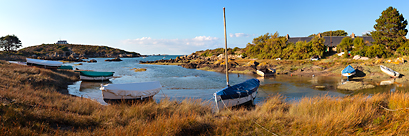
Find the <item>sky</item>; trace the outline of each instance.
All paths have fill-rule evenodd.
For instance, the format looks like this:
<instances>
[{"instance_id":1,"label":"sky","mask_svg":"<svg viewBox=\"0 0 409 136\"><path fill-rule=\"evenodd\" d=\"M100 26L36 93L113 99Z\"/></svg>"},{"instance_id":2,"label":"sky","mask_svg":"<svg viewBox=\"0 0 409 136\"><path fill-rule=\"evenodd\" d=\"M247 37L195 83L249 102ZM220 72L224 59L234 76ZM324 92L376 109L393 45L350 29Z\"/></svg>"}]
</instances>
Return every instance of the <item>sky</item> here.
<instances>
[{"instance_id":1,"label":"sky","mask_svg":"<svg viewBox=\"0 0 409 136\"><path fill-rule=\"evenodd\" d=\"M292 37L302 37L327 31L344 30L349 34L361 35L374 29L375 22L384 10L391 6L397 9L407 20L409 16L409 0L390 0L386 1L376 0L345 0L341 1L325 0L315 0L311 1L301 0L264 0L160 0L24 0L0 0L0 36L15 35L22 41L23 48L43 44L50 44L55 43L59 40L66 40L70 44L100 45L112 47L147 55L156 54L187 55L200 50L224 48L223 6L226 8L227 41L229 48L239 47L243 48L255 38L265 34L278 32L281 37L288 34Z\"/></svg>"}]
</instances>

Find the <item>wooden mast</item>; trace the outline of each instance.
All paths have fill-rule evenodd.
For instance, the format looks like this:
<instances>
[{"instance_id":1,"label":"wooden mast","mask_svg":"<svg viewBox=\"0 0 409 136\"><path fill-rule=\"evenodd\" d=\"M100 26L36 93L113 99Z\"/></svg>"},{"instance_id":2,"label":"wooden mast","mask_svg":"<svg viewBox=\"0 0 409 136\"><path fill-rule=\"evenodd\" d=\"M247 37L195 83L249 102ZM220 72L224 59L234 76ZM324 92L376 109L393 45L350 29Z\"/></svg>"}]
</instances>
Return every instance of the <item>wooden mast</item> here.
<instances>
[{"instance_id":1,"label":"wooden mast","mask_svg":"<svg viewBox=\"0 0 409 136\"><path fill-rule=\"evenodd\" d=\"M229 80L228 65L228 61L227 46L227 40L226 25L226 20L225 11L225 7L223 7L224 24L224 30L225 46L225 56L226 72L226 76L227 86L231 86L229 84Z\"/></svg>"}]
</instances>

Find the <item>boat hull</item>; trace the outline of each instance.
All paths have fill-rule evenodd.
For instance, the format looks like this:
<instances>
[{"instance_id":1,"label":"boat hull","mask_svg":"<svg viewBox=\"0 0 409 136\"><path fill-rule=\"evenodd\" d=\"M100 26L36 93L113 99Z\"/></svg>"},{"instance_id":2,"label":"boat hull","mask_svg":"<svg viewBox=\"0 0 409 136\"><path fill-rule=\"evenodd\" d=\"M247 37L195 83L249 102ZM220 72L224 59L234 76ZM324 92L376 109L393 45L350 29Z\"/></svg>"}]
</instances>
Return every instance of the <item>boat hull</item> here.
<instances>
[{"instance_id":1,"label":"boat hull","mask_svg":"<svg viewBox=\"0 0 409 136\"><path fill-rule=\"evenodd\" d=\"M275 69L267 69L264 71L260 70L256 70L256 73L260 76L265 77L270 76L274 76L275 72Z\"/></svg>"},{"instance_id":2,"label":"boat hull","mask_svg":"<svg viewBox=\"0 0 409 136\"><path fill-rule=\"evenodd\" d=\"M257 96L258 88L261 82L257 79L250 79L242 83L234 85L235 86L229 86L213 94L215 99L215 103L218 110L229 107L237 106L245 103L253 101L256 97Z\"/></svg>"},{"instance_id":3,"label":"boat hull","mask_svg":"<svg viewBox=\"0 0 409 136\"><path fill-rule=\"evenodd\" d=\"M380 67L381 71L390 76L395 78L400 76L401 75L397 72L393 70L382 65L380 65Z\"/></svg>"},{"instance_id":4,"label":"boat hull","mask_svg":"<svg viewBox=\"0 0 409 136\"><path fill-rule=\"evenodd\" d=\"M351 72L353 73L342 73L343 76L347 76L348 77L353 75L357 73L355 72Z\"/></svg>"},{"instance_id":5,"label":"boat hull","mask_svg":"<svg viewBox=\"0 0 409 136\"><path fill-rule=\"evenodd\" d=\"M84 76L80 75L80 79L82 80L89 81L105 81L110 79L114 77L113 76L103 77L94 77Z\"/></svg>"},{"instance_id":6,"label":"boat hull","mask_svg":"<svg viewBox=\"0 0 409 136\"><path fill-rule=\"evenodd\" d=\"M222 109L226 107L231 107L236 106L250 102L251 102L256 98L258 91L257 93L257 88L252 94L245 97L238 98L232 99L224 99L224 100L218 95L214 95L217 109Z\"/></svg>"},{"instance_id":7,"label":"boat hull","mask_svg":"<svg viewBox=\"0 0 409 136\"><path fill-rule=\"evenodd\" d=\"M343 76L347 76L348 77L353 75L356 74L356 70L351 66L349 64L346 68L341 71L341 73Z\"/></svg>"},{"instance_id":8,"label":"boat hull","mask_svg":"<svg viewBox=\"0 0 409 136\"><path fill-rule=\"evenodd\" d=\"M63 63L64 62L54 61L46 60L34 59L26 58L26 64L29 66L33 66L49 69L56 69L60 67Z\"/></svg>"},{"instance_id":9,"label":"boat hull","mask_svg":"<svg viewBox=\"0 0 409 136\"><path fill-rule=\"evenodd\" d=\"M161 90L162 86L159 82L144 82L140 83L136 83L118 84L110 84L102 86L101 86L100 90L102 91L103 99L107 102L111 102L132 101L141 101L152 97L157 94Z\"/></svg>"},{"instance_id":10,"label":"boat hull","mask_svg":"<svg viewBox=\"0 0 409 136\"><path fill-rule=\"evenodd\" d=\"M105 102L110 103L134 103L146 101L152 100L154 95L142 97L135 97L131 96L117 95L111 92L107 91L102 91L103 99Z\"/></svg>"}]
</instances>

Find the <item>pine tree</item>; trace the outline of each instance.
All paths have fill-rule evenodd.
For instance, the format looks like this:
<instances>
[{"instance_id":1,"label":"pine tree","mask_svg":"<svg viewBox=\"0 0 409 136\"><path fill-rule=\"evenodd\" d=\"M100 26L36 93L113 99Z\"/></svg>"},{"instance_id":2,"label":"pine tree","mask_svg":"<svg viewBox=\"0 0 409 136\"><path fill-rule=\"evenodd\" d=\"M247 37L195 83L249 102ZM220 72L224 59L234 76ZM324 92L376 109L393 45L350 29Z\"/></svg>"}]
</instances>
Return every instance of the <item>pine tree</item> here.
<instances>
[{"instance_id":1,"label":"pine tree","mask_svg":"<svg viewBox=\"0 0 409 136\"><path fill-rule=\"evenodd\" d=\"M406 19L404 19L403 15L399 13L397 9L392 7L388 7L387 9L383 11L381 15L376 21L377 22L374 26L374 27L376 31L371 32L371 34L374 40L374 44L376 44L385 45L388 49L395 50L405 43L406 39L405 37L408 31L406 28L407 24L408 24Z\"/></svg>"}]
</instances>

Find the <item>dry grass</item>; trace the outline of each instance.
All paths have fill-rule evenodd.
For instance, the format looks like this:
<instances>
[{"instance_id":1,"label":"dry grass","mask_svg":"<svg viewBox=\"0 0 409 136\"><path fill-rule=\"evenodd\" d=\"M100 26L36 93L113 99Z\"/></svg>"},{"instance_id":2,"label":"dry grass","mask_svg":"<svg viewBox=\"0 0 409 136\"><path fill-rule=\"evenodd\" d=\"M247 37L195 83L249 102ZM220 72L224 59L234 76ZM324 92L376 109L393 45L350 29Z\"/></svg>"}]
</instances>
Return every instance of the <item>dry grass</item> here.
<instances>
[{"instance_id":1,"label":"dry grass","mask_svg":"<svg viewBox=\"0 0 409 136\"><path fill-rule=\"evenodd\" d=\"M404 92L377 94L371 96L361 95L356 95L343 98L324 96L319 96L311 98L305 98L293 103L286 103L283 96L273 95L260 105L251 110L245 109L238 109L224 110L217 113L212 112L212 108L209 103L205 103L200 100L187 99L181 102L165 99L157 103L153 101L142 103L136 103L132 105L122 104L104 106L94 101L62 94L57 91L65 87L68 83L79 79L76 73L68 71L55 71L9 64L0 60L0 135L39 135L43 134L50 135L271 135L275 134L280 135L404 135L409 133L409 115L409 94Z\"/></svg>"}]
</instances>

